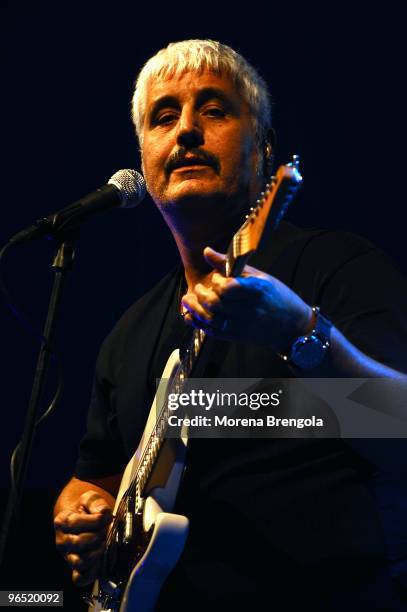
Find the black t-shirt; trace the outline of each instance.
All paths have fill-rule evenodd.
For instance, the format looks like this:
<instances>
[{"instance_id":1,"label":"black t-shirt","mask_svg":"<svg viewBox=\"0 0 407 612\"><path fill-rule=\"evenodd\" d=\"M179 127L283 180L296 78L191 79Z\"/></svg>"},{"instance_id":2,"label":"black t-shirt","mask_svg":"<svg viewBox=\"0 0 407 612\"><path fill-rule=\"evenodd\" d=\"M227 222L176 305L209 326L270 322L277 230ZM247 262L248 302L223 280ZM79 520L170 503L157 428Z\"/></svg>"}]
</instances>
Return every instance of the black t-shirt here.
<instances>
[{"instance_id":1,"label":"black t-shirt","mask_svg":"<svg viewBox=\"0 0 407 612\"><path fill-rule=\"evenodd\" d=\"M379 560L383 554L383 543L372 500L364 482L371 467L358 457L340 440L275 439L253 440L195 440L190 441L187 470L177 503L177 510L188 515L192 524L186 550L176 572L194 592L206 592L208 580L213 593L227 597L229 593L257 591L264 582L264 565L259 559L268 551L276 583L293 574L303 581L311 572L332 576L337 562L352 575L354 563ZM300 229L283 222L279 229L249 263L276 277L290 287L310 305L316 305L353 344L376 360L402 371L407 371L407 285L391 261L364 239L343 232ZM88 430L82 441L75 476L84 480L120 473L136 449L155 393L156 383L172 350L180 346L188 332L178 312L183 277L179 266L127 311L104 342L99 355L88 421ZM241 377L274 378L293 377L290 368L268 347L217 341L207 368L207 376L235 378ZM253 559L251 567L242 566L242 557Z\"/></svg>"}]
</instances>

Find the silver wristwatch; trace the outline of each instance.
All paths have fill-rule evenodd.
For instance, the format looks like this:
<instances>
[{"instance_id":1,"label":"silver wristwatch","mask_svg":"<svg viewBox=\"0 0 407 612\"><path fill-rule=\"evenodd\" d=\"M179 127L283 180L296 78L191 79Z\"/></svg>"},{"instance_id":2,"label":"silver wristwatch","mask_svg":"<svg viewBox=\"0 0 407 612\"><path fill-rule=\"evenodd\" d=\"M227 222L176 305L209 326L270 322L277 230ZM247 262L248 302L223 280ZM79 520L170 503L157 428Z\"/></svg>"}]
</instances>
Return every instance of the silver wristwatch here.
<instances>
[{"instance_id":1,"label":"silver wristwatch","mask_svg":"<svg viewBox=\"0 0 407 612\"><path fill-rule=\"evenodd\" d=\"M325 358L330 346L330 335L332 324L329 320L320 313L319 307L312 307L315 322L310 333L299 337L294 341L288 354L286 355L280 355L284 360L296 366L301 369L310 370L319 366Z\"/></svg>"}]
</instances>

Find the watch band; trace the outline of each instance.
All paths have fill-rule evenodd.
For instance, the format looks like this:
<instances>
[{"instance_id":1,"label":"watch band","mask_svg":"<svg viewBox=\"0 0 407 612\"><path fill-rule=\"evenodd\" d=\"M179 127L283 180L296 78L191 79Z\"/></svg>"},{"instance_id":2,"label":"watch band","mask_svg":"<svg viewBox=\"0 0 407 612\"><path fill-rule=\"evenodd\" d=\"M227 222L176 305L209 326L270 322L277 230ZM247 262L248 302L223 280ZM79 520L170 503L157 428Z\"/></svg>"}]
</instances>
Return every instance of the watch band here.
<instances>
[{"instance_id":1,"label":"watch band","mask_svg":"<svg viewBox=\"0 0 407 612\"><path fill-rule=\"evenodd\" d=\"M320 307L314 306L312 310L316 318L316 322L314 328L311 332L311 334L318 335L323 343L327 345L326 348L328 348L330 344L330 331L332 327L332 322L328 319L320 312Z\"/></svg>"},{"instance_id":2,"label":"watch band","mask_svg":"<svg viewBox=\"0 0 407 612\"><path fill-rule=\"evenodd\" d=\"M324 358L328 348L330 347L330 331L332 327L332 323L327 318L321 314L319 306L312 306L313 318L311 331L297 338L292 345L289 354L280 354L280 357L285 361L293 364L305 369L310 369L320 364Z\"/></svg>"}]
</instances>

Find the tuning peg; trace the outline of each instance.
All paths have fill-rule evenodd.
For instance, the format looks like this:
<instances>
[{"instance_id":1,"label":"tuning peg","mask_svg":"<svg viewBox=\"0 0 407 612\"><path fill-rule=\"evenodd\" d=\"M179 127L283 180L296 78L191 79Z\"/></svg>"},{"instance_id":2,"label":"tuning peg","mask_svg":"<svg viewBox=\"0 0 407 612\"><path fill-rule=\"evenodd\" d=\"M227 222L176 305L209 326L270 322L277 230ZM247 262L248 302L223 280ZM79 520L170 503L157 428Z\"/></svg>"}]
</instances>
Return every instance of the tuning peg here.
<instances>
[{"instance_id":1,"label":"tuning peg","mask_svg":"<svg viewBox=\"0 0 407 612\"><path fill-rule=\"evenodd\" d=\"M293 155L292 158L292 166L296 169L298 170L299 169L299 165L300 159L299 155Z\"/></svg>"}]
</instances>

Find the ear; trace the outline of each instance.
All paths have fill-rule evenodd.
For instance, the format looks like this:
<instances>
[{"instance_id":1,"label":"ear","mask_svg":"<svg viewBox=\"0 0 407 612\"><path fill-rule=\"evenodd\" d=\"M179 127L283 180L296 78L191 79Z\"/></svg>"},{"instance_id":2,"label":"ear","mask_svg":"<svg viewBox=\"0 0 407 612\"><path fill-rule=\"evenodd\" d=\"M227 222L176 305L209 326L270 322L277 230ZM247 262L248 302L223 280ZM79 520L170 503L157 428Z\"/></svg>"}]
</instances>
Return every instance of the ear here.
<instances>
[{"instance_id":1,"label":"ear","mask_svg":"<svg viewBox=\"0 0 407 612\"><path fill-rule=\"evenodd\" d=\"M264 176L267 180L271 176L273 169L274 156L274 152L276 140L276 134L272 127L267 132L264 142L263 147L263 158L264 162L263 167Z\"/></svg>"},{"instance_id":2,"label":"ear","mask_svg":"<svg viewBox=\"0 0 407 612\"><path fill-rule=\"evenodd\" d=\"M144 171L144 161L141 146L139 150L140 161L140 165L143 176L144 176L145 172Z\"/></svg>"},{"instance_id":3,"label":"ear","mask_svg":"<svg viewBox=\"0 0 407 612\"><path fill-rule=\"evenodd\" d=\"M272 146L269 141L266 141L264 148L264 156L266 160L268 160L273 157L273 150Z\"/></svg>"},{"instance_id":4,"label":"ear","mask_svg":"<svg viewBox=\"0 0 407 612\"><path fill-rule=\"evenodd\" d=\"M276 138L274 130L270 128L267 133L264 143L263 148L263 155L264 163L263 167L264 175L266 179L270 177L272 173L272 169L273 165L275 144Z\"/></svg>"},{"instance_id":5,"label":"ear","mask_svg":"<svg viewBox=\"0 0 407 612\"><path fill-rule=\"evenodd\" d=\"M272 128L271 128L267 131L266 138L266 139L270 144L274 153L276 146L276 133L274 129Z\"/></svg>"}]
</instances>

